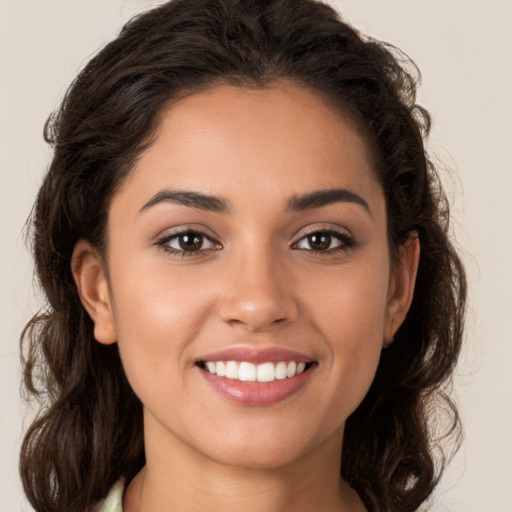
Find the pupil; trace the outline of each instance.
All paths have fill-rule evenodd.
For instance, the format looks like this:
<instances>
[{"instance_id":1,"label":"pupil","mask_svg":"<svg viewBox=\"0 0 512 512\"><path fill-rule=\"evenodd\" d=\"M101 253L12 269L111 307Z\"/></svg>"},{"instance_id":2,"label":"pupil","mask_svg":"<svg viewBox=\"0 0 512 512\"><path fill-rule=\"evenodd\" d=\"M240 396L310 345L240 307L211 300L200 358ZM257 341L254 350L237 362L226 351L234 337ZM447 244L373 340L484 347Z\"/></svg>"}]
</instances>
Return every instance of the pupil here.
<instances>
[{"instance_id":1,"label":"pupil","mask_svg":"<svg viewBox=\"0 0 512 512\"><path fill-rule=\"evenodd\" d=\"M309 236L310 247L315 250L325 250L329 248L331 241L331 236L328 234L314 234Z\"/></svg>"},{"instance_id":2,"label":"pupil","mask_svg":"<svg viewBox=\"0 0 512 512\"><path fill-rule=\"evenodd\" d=\"M202 239L200 235L194 234L183 234L179 240L179 244L182 250L189 251L200 250L202 243Z\"/></svg>"}]
</instances>

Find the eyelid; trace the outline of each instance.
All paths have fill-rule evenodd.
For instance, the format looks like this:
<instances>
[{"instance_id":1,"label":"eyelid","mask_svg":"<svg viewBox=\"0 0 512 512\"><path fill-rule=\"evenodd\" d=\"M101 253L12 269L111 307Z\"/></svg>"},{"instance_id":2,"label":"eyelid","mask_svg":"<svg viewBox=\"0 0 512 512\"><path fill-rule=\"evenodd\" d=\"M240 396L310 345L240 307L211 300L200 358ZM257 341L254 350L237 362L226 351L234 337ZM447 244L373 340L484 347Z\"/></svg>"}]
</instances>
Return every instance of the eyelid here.
<instances>
[{"instance_id":1,"label":"eyelid","mask_svg":"<svg viewBox=\"0 0 512 512\"><path fill-rule=\"evenodd\" d=\"M291 245L291 247L297 250L302 250L313 253L319 256L323 254L327 255L348 250L356 246L357 243L352 233L346 228L340 226L329 224L321 224L319 225L310 226L300 232L300 234L295 237L295 241ZM309 236L317 233L325 233L338 238L341 243L339 247L337 247L323 251L315 251L311 249L296 248L297 244Z\"/></svg>"},{"instance_id":2,"label":"eyelid","mask_svg":"<svg viewBox=\"0 0 512 512\"><path fill-rule=\"evenodd\" d=\"M198 257L223 248L218 236L212 233L210 229L203 225L192 224L190 225L181 225L167 230L157 238L154 244L163 250L176 256L191 257ZM338 225L328 224L315 224L302 229L295 237L290 246L291 249L312 253L316 256L327 256L346 251L357 246L357 242L349 229ZM189 251L182 249L175 248L170 246L169 242L174 239L182 235L191 233L196 234L211 242L214 247ZM324 250L319 250L297 247L299 243L309 236L318 233L328 234L338 239L340 243L338 246Z\"/></svg>"},{"instance_id":3,"label":"eyelid","mask_svg":"<svg viewBox=\"0 0 512 512\"><path fill-rule=\"evenodd\" d=\"M342 226L325 223L321 223L319 224L311 225L301 229L298 233L294 238L296 240L292 243L295 244L303 238L309 235L321 232L328 232L342 236L353 238L353 235L350 230Z\"/></svg>"},{"instance_id":4,"label":"eyelid","mask_svg":"<svg viewBox=\"0 0 512 512\"><path fill-rule=\"evenodd\" d=\"M182 233L177 233L167 237L167 242L164 242L171 248L177 251L184 252L198 252L212 249L216 245L215 241L208 236L204 234L196 232L191 231L187 231ZM172 243L178 241L182 236L192 234L192 236L197 236L201 238L204 244L205 242L211 245L211 247L202 248L195 251L189 251L173 246Z\"/></svg>"},{"instance_id":5,"label":"eyelid","mask_svg":"<svg viewBox=\"0 0 512 512\"><path fill-rule=\"evenodd\" d=\"M153 243L158 243L158 241L176 236L187 233L196 233L201 235L213 241L218 241L220 237L208 227L202 224L193 223L191 224L181 224L176 226L170 227L166 229L161 231L155 238Z\"/></svg>"},{"instance_id":6,"label":"eyelid","mask_svg":"<svg viewBox=\"0 0 512 512\"><path fill-rule=\"evenodd\" d=\"M209 234L212 231L204 226L190 225L183 225L166 231L162 234L158 236L154 244L163 250L171 254L186 257L199 257L209 252L218 250L223 247L216 235ZM190 233L198 235L212 243L216 247L212 247L195 251L187 251L182 249L178 249L170 246L169 242L178 237Z\"/></svg>"}]
</instances>

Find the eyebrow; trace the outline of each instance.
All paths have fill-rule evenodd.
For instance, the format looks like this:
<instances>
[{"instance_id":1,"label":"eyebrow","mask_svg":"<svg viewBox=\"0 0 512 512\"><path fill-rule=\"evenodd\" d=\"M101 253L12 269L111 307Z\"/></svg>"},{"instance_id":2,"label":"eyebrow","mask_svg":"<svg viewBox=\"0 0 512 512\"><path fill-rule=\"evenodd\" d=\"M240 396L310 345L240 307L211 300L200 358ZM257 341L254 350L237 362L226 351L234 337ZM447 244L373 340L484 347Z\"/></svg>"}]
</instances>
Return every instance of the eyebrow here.
<instances>
[{"instance_id":1,"label":"eyebrow","mask_svg":"<svg viewBox=\"0 0 512 512\"><path fill-rule=\"evenodd\" d=\"M325 206L334 203L345 202L358 204L364 208L371 216L371 210L367 202L360 196L344 188L336 188L334 189L327 189L292 197L288 203L287 208L288 211L302 211Z\"/></svg>"},{"instance_id":2,"label":"eyebrow","mask_svg":"<svg viewBox=\"0 0 512 512\"><path fill-rule=\"evenodd\" d=\"M158 204L165 202L169 202L179 204L186 206L219 213L227 213L233 210L229 201L221 197L203 194L197 192L166 189L157 193L146 202L139 211L140 213ZM371 211L367 202L360 196L344 188L335 188L316 191L293 197L288 201L286 210L298 212L321 207L326 206L330 204L342 202L354 203L360 205L371 215Z\"/></svg>"},{"instance_id":3,"label":"eyebrow","mask_svg":"<svg viewBox=\"0 0 512 512\"><path fill-rule=\"evenodd\" d=\"M226 200L219 197L188 191L181 191L166 189L155 194L148 202L146 202L139 211L140 213L162 202L168 202L175 203L203 210L221 213L229 212L231 209L230 203Z\"/></svg>"}]
</instances>

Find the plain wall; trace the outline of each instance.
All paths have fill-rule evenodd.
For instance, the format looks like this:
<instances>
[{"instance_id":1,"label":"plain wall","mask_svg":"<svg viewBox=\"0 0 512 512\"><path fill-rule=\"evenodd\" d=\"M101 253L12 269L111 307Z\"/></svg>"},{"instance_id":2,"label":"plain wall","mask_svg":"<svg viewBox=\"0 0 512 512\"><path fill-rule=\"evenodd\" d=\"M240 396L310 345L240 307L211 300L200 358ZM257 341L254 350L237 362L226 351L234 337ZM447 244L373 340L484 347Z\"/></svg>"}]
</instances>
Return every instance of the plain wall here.
<instances>
[{"instance_id":1,"label":"plain wall","mask_svg":"<svg viewBox=\"0 0 512 512\"><path fill-rule=\"evenodd\" d=\"M333 0L345 18L367 34L396 44L414 59L425 77L419 100L436 118L429 149L450 168L442 175L453 203L453 224L468 268L470 285L470 307L465 350L456 376L456 390L466 433L466 441L444 477L436 497L450 512L512 512L512 121L512 2L503 0ZM159 2L146 0L0 0L0 232L1 237L0 266L0 381L2 412L0 418L0 512L30 511L22 496L17 467L17 459L22 430L31 416L19 399L19 369L18 338L23 325L38 308L33 288L31 258L23 243L23 226L51 155L42 138L43 124L78 71L99 48L117 33L122 23L136 13Z\"/></svg>"}]
</instances>

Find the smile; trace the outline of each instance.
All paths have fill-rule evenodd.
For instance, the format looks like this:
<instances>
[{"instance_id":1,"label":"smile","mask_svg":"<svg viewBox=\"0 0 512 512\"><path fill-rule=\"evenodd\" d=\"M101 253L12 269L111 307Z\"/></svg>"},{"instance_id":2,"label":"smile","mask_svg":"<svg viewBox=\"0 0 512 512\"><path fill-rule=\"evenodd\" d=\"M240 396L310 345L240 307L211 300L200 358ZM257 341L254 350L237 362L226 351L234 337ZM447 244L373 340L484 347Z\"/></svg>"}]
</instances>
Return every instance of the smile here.
<instances>
[{"instance_id":1,"label":"smile","mask_svg":"<svg viewBox=\"0 0 512 512\"><path fill-rule=\"evenodd\" d=\"M237 346L205 355L196 360L195 365L200 371L201 376L212 389L229 401L244 406L268 406L285 400L300 392L316 372L319 363L305 354L277 347L270 347L259 349Z\"/></svg>"},{"instance_id":2,"label":"smile","mask_svg":"<svg viewBox=\"0 0 512 512\"><path fill-rule=\"evenodd\" d=\"M246 361L203 361L199 365L212 375L245 382L258 382L265 383L294 377L304 372L306 368L306 363L294 361L265 362L261 364L256 364Z\"/></svg>"}]
</instances>

